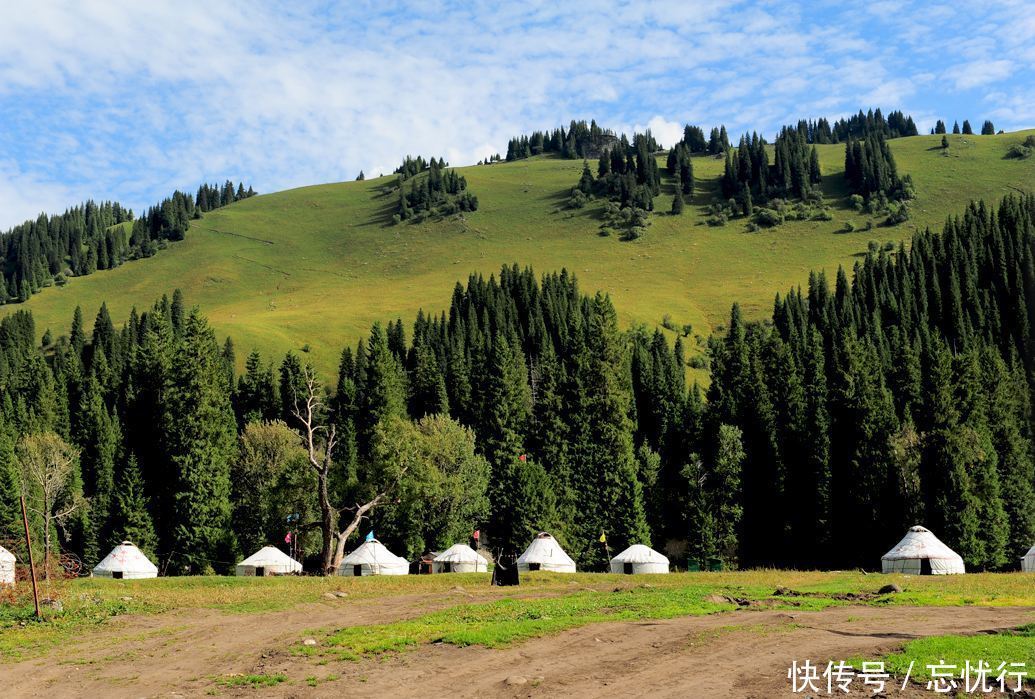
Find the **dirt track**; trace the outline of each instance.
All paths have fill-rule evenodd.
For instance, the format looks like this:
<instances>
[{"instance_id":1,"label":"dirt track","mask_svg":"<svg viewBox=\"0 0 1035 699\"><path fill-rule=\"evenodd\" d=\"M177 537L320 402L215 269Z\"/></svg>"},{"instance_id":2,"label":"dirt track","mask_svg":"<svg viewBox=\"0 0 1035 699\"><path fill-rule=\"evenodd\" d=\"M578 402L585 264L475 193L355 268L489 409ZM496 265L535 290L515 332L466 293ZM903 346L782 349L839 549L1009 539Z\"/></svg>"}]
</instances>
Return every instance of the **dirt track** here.
<instances>
[{"instance_id":1,"label":"dirt track","mask_svg":"<svg viewBox=\"0 0 1035 699\"><path fill-rule=\"evenodd\" d=\"M108 625L91 638L38 659L0 666L0 686L4 697L125 696L200 696L213 689L213 678L235 673L285 673L291 681L270 689L217 689L222 695L370 697L457 694L462 696L567 697L641 696L766 698L791 695L785 673L792 659L823 662L861 655L875 656L920 636L950 633L977 633L1012 627L1035 619L1034 608L881 608L854 606L815 612L743 611L654 622L599 624L497 650L432 646L388 659L325 663L290 653L309 630L391 621L457 603L456 595L398 597L376 602L320 603L274 613L234 615L203 611L128 619ZM307 686L308 677L316 677L316 687ZM907 697L896 689L887 695Z\"/></svg>"}]
</instances>

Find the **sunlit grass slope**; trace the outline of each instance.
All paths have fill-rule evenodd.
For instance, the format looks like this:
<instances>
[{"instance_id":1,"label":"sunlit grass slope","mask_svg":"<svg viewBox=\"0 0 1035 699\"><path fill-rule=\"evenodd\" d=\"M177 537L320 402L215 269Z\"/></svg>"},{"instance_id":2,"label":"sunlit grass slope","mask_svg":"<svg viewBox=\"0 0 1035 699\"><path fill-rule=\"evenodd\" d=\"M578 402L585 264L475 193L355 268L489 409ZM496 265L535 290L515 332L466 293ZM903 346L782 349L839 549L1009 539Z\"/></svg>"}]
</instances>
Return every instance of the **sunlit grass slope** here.
<instances>
[{"instance_id":1,"label":"sunlit grass slope","mask_svg":"<svg viewBox=\"0 0 1035 699\"><path fill-rule=\"evenodd\" d=\"M546 157L462 169L482 207L465 218L392 226L390 218L395 200L380 193L390 178L314 186L255 197L214 212L193 223L186 239L148 259L72 281L65 287L46 289L22 306L6 306L0 313L26 307L34 313L39 331L67 332L75 305L81 305L89 322L103 300L120 324L134 305L145 306L176 287L184 289L188 303L201 305L219 334L234 337L240 361L254 347L270 358L308 346L312 360L323 370L332 371L342 345L355 343L374 321L402 317L408 325L420 307L437 313L447 305L454 284L474 272L490 275L506 264L532 265L539 273L566 267L577 274L584 291L606 290L612 297L624 322L656 326L667 313L677 323L692 323L696 334L705 335L725 322L732 301L740 300L749 318L759 319L769 311L775 293L805 282L810 269L850 267L870 242L907 239L918 225L939 228L948 215L961 212L970 199L997 200L1007 192L1035 188L1035 160L1005 160L1006 150L1033 131L994 136L951 136L947 155L940 147L940 136L923 136L891 141L900 171L912 174L918 194L909 223L895 227L842 233L848 220L861 230L867 218L844 207L843 146L820 146L825 195L833 208L834 221L792 222L764 232L748 233L742 220L716 229L705 224L706 208L715 195L724 162L709 157L694 160L699 195L681 218L667 215L672 193L666 190L656 201L658 211L646 236L632 243L598 235L602 201L575 213L562 208L583 163Z\"/></svg>"}]
</instances>

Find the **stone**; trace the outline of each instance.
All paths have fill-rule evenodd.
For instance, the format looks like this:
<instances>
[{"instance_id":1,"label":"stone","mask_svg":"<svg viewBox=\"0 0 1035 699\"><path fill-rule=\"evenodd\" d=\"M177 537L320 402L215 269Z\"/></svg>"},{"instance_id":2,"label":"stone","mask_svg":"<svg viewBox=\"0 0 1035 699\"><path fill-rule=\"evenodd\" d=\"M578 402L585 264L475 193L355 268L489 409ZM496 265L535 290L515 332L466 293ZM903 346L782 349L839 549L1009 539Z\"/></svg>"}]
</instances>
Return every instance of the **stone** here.
<instances>
[{"instance_id":1,"label":"stone","mask_svg":"<svg viewBox=\"0 0 1035 699\"><path fill-rule=\"evenodd\" d=\"M514 675L506 678L504 683L509 686L521 686L527 684L528 680L524 676Z\"/></svg>"},{"instance_id":2,"label":"stone","mask_svg":"<svg viewBox=\"0 0 1035 699\"><path fill-rule=\"evenodd\" d=\"M308 646L315 646L317 645L317 641L315 639L311 638L307 638L303 641L303 645Z\"/></svg>"},{"instance_id":3,"label":"stone","mask_svg":"<svg viewBox=\"0 0 1035 699\"><path fill-rule=\"evenodd\" d=\"M878 594L886 594L901 593L902 591L901 587L896 584L892 583L884 586L878 590Z\"/></svg>"}]
</instances>

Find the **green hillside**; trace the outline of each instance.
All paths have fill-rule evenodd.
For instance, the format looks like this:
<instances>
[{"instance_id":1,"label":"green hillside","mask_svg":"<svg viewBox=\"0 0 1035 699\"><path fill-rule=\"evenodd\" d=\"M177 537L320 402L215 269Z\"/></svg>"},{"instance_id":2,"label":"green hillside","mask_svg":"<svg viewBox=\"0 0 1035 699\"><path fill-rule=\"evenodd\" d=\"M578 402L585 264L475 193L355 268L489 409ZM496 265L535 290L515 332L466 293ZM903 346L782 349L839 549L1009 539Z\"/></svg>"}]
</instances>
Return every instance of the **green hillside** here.
<instances>
[{"instance_id":1,"label":"green hillside","mask_svg":"<svg viewBox=\"0 0 1035 699\"><path fill-rule=\"evenodd\" d=\"M144 306L176 287L184 289L188 303L201 305L219 334L234 337L240 359L254 346L268 358L308 346L312 360L323 370L332 370L342 345L355 342L373 321L398 317L411 322L419 307L436 312L447 306L454 284L474 271L487 275L514 261L544 271L566 267L576 273L584 290L604 289L611 294L624 322L657 325L667 313L677 324L690 323L702 337L724 322L732 302L739 299L748 318L760 319L770 311L774 294L806 281L810 269L851 266L869 242L907 239L917 226L939 227L948 215L960 212L970 199L997 200L1007 192L1035 187L1035 160L1004 159L1007 149L1035 130L995 136L951 136L947 156L940 147L941 136L921 136L890 141L900 172L912 174L917 192L908 224L862 230L868 218L844 207L843 145L818 146L824 177L823 191L834 210L832 222L790 222L773 229L750 233L741 219L719 228L705 225L705 210L715 194L724 161L707 157L694 159L698 195L681 218L667 215L672 193L662 193L647 236L630 243L598 235L602 202L576 212L562 210L569 190L579 177L582 162L547 157L461 169L480 202L480 210L461 219L392 226L390 219L396 200L380 191L390 178L314 186L255 197L209 213L193 223L186 239L152 258L73 280L64 287L46 289L22 305L5 306L4 313L27 307L35 315L39 332L66 333L77 303L90 321L103 300L119 324L133 305ZM857 232L842 232L850 220Z\"/></svg>"}]
</instances>

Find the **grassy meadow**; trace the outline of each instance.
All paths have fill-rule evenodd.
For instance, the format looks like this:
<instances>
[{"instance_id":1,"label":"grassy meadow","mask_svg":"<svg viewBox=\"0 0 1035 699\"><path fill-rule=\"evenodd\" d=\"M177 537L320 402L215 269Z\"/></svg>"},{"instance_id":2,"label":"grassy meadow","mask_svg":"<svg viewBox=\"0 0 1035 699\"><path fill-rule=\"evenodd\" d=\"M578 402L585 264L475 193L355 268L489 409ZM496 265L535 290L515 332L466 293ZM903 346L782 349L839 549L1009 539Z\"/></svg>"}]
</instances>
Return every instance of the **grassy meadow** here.
<instances>
[{"instance_id":1,"label":"grassy meadow","mask_svg":"<svg viewBox=\"0 0 1035 699\"><path fill-rule=\"evenodd\" d=\"M31 595L23 584L11 604L0 604L0 663L28 658L122 616L205 610L220 614L261 614L313 603L348 605L390 598L464 593L466 601L395 623L347 627L327 632L319 650L299 646L299 652L320 653L346 659L415 648L432 642L497 647L594 623L671 618L745 609L794 609L806 611L853 604L917 606L1035 606L1035 589L1031 576L1020 573L925 577L869 574L858 572L814 572L753 570L717 573L675 573L665 576L632 576L586 573L573 574L539 573L523 576L520 588L490 587L488 574L457 574L428 576L239 578L233 577L176 577L140 580L81 579L54 583L48 594L62 601L62 611L47 610L43 623L33 620ZM876 596L877 589L893 581L902 588L902 593Z\"/></svg>"},{"instance_id":2,"label":"grassy meadow","mask_svg":"<svg viewBox=\"0 0 1035 699\"><path fill-rule=\"evenodd\" d=\"M890 141L900 172L912 174L917 192L910 221L897 227L862 230L869 218L846 207L842 180L843 145L819 146L826 198L833 210L834 221L790 222L772 229L749 233L742 219L717 228L705 224L706 208L715 198L724 161L704 156L694 160L697 196L682 217L667 216L672 191L662 192L648 234L633 243L598 235L603 202L597 201L577 212L562 208L583 162L547 157L461 169L481 204L470 216L415 224L391 225L395 197L380 192L391 178L312 186L255 197L207 214L193 223L185 241L171 245L156 256L46 289L23 305L5 306L0 313L26 308L35 314L38 331L67 332L75 305L82 305L88 323L105 300L117 324L125 320L132 306L144 307L179 286L190 304L199 304L220 334L234 338L240 363L253 347L275 359L288 350L306 350L319 370L333 372L342 346L356 342L374 321L400 317L409 324L419 308L438 313L447 306L454 285L473 272L490 275L506 264L532 265L539 273L567 268L577 275L584 291L604 290L612 295L623 323L656 326L666 314L677 324L691 323L702 338L723 325L733 301L739 300L750 320L767 315L775 293L806 282L809 270L852 266L870 242L906 240L916 227L940 227L947 216L961 212L970 199L998 200L1002 195L1035 185L1035 160L1005 160L1006 150L1035 130L994 136L951 136L947 153L940 148L941 136L921 136ZM843 232L848 221L857 231Z\"/></svg>"}]
</instances>

